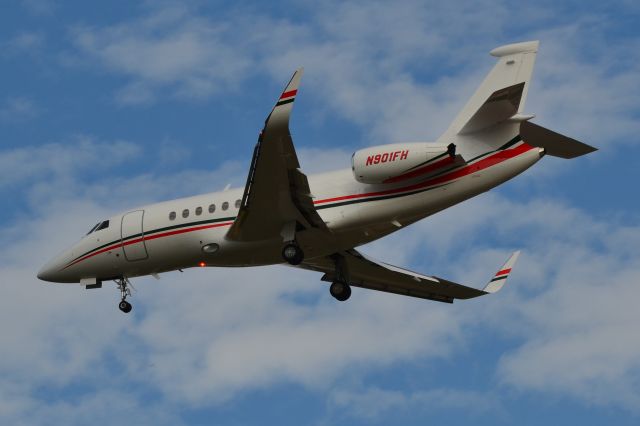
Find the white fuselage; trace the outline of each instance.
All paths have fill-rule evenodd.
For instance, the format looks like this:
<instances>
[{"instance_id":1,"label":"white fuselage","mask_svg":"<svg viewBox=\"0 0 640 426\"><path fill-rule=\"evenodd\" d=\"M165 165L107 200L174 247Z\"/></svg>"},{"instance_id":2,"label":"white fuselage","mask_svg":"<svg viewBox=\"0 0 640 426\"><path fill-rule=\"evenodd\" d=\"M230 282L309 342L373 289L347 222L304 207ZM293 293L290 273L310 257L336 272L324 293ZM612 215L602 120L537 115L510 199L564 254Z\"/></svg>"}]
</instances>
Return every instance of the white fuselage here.
<instances>
[{"instance_id":1,"label":"white fuselage","mask_svg":"<svg viewBox=\"0 0 640 426\"><path fill-rule=\"evenodd\" d=\"M121 277L133 277L198 266L252 266L281 263L282 238L247 243L229 240L224 237L238 214L237 200L242 199L243 189L232 189L224 191L183 198L140 207L109 218L109 225L84 237L72 247L55 258L40 271L39 277L49 281L74 283L94 279L99 281ZM521 142L507 150L489 153L461 170L423 181L394 184L365 184L356 182L350 169L309 176L309 183L317 210L331 232L329 238L313 230L299 232L296 237L307 258L323 256L371 242L400 228L488 190L521 173L539 160L545 151Z\"/></svg>"}]
</instances>

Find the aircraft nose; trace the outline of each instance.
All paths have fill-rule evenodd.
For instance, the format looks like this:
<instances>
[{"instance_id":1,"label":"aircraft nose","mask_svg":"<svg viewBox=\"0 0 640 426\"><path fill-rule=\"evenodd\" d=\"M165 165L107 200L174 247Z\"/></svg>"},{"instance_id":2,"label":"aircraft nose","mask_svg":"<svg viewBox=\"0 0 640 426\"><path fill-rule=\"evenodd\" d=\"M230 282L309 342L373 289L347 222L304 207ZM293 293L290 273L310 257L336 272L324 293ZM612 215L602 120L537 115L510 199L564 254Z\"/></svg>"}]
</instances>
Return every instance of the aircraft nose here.
<instances>
[{"instance_id":1,"label":"aircraft nose","mask_svg":"<svg viewBox=\"0 0 640 426\"><path fill-rule=\"evenodd\" d=\"M61 282L62 278L60 270L62 266L58 258L54 258L43 266L37 273L37 277L41 280L51 282Z\"/></svg>"},{"instance_id":2,"label":"aircraft nose","mask_svg":"<svg viewBox=\"0 0 640 426\"><path fill-rule=\"evenodd\" d=\"M54 275L55 275L55 271L51 268L49 263L44 266L38 271L37 276L40 280L52 282L55 282Z\"/></svg>"}]
</instances>

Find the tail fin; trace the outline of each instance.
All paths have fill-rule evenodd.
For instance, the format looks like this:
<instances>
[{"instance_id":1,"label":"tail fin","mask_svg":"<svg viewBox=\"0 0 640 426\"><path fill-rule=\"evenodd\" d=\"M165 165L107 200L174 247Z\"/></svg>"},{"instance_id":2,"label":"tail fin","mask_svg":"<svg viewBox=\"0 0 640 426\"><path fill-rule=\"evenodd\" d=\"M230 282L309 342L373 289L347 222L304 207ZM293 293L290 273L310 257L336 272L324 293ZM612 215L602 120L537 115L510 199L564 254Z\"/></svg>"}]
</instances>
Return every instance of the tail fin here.
<instances>
[{"instance_id":1,"label":"tail fin","mask_svg":"<svg viewBox=\"0 0 640 426\"><path fill-rule=\"evenodd\" d=\"M457 136L476 132L506 120L513 122L525 121L533 117L521 114L523 110L539 44L538 40L520 43L510 44L493 49L490 54L500 59L443 135L438 139L437 143L454 140Z\"/></svg>"}]
</instances>

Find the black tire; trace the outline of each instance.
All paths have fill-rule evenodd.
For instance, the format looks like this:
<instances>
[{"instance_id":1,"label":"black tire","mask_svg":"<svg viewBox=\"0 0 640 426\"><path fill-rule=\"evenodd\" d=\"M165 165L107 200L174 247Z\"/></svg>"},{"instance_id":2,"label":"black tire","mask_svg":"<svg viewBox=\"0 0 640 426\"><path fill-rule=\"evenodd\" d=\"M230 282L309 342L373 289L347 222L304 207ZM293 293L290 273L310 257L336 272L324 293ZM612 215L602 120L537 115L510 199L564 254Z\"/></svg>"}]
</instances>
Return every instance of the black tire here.
<instances>
[{"instance_id":1,"label":"black tire","mask_svg":"<svg viewBox=\"0 0 640 426\"><path fill-rule=\"evenodd\" d=\"M285 245L282 251L282 256L285 261L292 265L297 265L301 263L304 258L304 254L302 250L298 245L293 243L288 243L290 244Z\"/></svg>"},{"instance_id":2,"label":"black tire","mask_svg":"<svg viewBox=\"0 0 640 426\"><path fill-rule=\"evenodd\" d=\"M123 300L123 301L120 302L118 307L119 307L120 310L125 313L129 313L132 309L132 305L128 302Z\"/></svg>"},{"instance_id":3,"label":"black tire","mask_svg":"<svg viewBox=\"0 0 640 426\"><path fill-rule=\"evenodd\" d=\"M330 293L336 300L341 301L345 301L349 299L351 295L351 290L350 286L346 283L338 281L334 281L330 287Z\"/></svg>"}]
</instances>

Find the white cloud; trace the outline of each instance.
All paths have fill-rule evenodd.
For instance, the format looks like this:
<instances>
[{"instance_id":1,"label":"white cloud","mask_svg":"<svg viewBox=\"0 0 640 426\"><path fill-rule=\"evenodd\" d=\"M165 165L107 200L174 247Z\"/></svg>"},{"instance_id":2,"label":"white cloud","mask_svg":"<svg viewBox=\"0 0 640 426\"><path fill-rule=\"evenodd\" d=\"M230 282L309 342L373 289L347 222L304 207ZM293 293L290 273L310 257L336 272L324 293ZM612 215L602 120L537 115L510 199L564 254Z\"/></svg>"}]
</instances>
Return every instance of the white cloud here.
<instances>
[{"instance_id":1,"label":"white cloud","mask_svg":"<svg viewBox=\"0 0 640 426\"><path fill-rule=\"evenodd\" d=\"M155 293L145 295L145 309L149 312L132 332L144 349L129 362L130 373L144 376L171 398L197 405L224 402L242 392L266 388L282 382L294 382L311 389L326 388L356 366L385 366L399 360L411 360L420 357L437 358L447 355L458 342L460 322L443 306L432 306L427 310L421 301L389 298L384 295L355 290L353 303L348 305L338 304L329 296L327 286L321 283L318 274L273 267L244 270L203 270L166 274L159 283L147 284L157 289Z\"/></svg>"},{"instance_id":2,"label":"white cloud","mask_svg":"<svg viewBox=\"0 0 640 426\"><path fill-rule=\"evenodd\" d=\"M348 151L349 146L342 146L344 147L331 149L311 147L296 148L299 161L304 172L308 175L328 171L351 168L351 156L354 151Z\"/></svg>"},{"instance_id":3,"label":"white cloud","mask_svg":"<svg viewBox=\"0 0 640 426\"><path fill-rule=\"evenodd\" d=\"M136 156L139 151L138 147L128 142L116 140L112 142L96 141L91 136L79 135L64 143L50 143L38 146L24 147L0 151L0 188L35 181L44 182L48 179L54 178L59 179L72 176L82 172L98 169L106 169Z\"/></svg>"},{"instance_id":4,"label":"white cloud","mask_svg":"<svg viewBox=\"0 0 640 426\"><path fill-rule=\"evenodd\" d=\"M5 51L14 52L25 52L32 53L42 47L45 42L44 36L38 32L21 32L5 42L1 44Z\"/></svg>"},{"instance_id":5,"label":"white cloud","mask_svg":"<svg viewBox=\"0 0 640 426\"><path fill-rule=\"evenodd\" d=\"M106 284L103 290L88 291L73 285L56 285L39 282L35 276L37 270L55 251L69 245L85 231L85 225L104 215L104 210L132 201L130 194L110 189L108 207L97 203L104 197L66 196L61 200L51 199L44 192L28 189L52 179L45 173L22 177L26 191L33 193L33 212L1 227L0 262L5 290L12 295L0 301L0 329L5 343L0 371L8 387L21 383L24 397L4 398L3 419L27 415L35 403L40 404L42 415L82 415L91 398L75 408L65 400L44 403L35 393L42 386L54 389L81 386L111 392L127 381L140 382L160 392L169 403L208 404L212 401L223 402L242 392L266 387L284 381L291 381L312 388L328 386L356 362L384 366L398 359L412 359L418 356L440 357L448 353L458 340L460 322L443 306L425 310L421 301L409 301L356 290L357 301L349 306L335 303L317 274L278 267L273 268L198 270L163 275L161 282L149 279L138 279L134 314L127 318L116 309L117 291ZM50 156L49 170L63 170L75 179L85 168L67 170L65 156ZM49 145L39 150L28 148L29 155L37 159L52 151ZM92 193L97 185L84 183L75 186L79 194ZM152 197L165 193L160 184L146 187ZM102 159L89 155L85 160L87 168L97 167ZM137 394L125 391L135 408L140 405ZM409 322L430 323L432 328L404 326Z\"/></svg>"},{"instance_id":6,"label":"white cloud","mask_svg":"<svg viewBox=\"0 0 640 426\"><path fill-rule=\"evenodd\" d=\"M214 172L186 171L168 177L151 173L86 182L79 178L95 168L106 171L140 152L130 142L107 143L81 137L73 143L18 149L0 154L1 183L24 186L34 209L15 222L1 224L0 274L10 297L0 299L0 333L6 340L0 370L6 380L0 400L0 416L26 415L38 404L61 420L85 412L83 407L47 403L38 397L37 388L80 385L105 388L107 402L120 403L107 395L129 383L143 383L161 394L161 402L201 404L226 401L248 391L291 382L313 389L332 389L346 370L362 375L400 360L432 361L462 349L477 331L502 333L520 343L515 350L508 349L495 369L505 387L567 395L588 402L638 409L639 350L631 325L639 321L633 301L638 299L639 266L634 255L640 239L638 227L592 216L587 212L547 198L515 203L498 195L485 195L364 249L380 258L481 286L512 248L526 249L505 291L491 298L451 306L358 290L347 304L334 303L316 274L277 267L242 270L198 270L164 275L160 282L141 278L132 317L124 317L114 308L117 295L113 288L93 291L36 282L35 271L52 252L77 238L80 223L91 224L108 210L138 202L203 191L202 184L231 175L242 184L247 164L227 163ZM378 141L438 134L476 85L490 60L477 55L501 38L502 7L463 7L437 2L437 9L409 1L404 9L376 4L336 5L340 14L328 7L306 27L285 21L276 26L269 17L256 21L246 51L226 26L172 7L154 12L147 17L105 28L77 27L73 38L84 55L131 79L120 94L122 103L151 102L158 93L190 98L210 95L244 81L249 64L263 63L279 81L294 65L305 64L313 92L332 110L363 127ZM542 109L549 104L577 106L590 130L611 111L624 117L619 124L625 133L634 128L626 112L609 103L584 105L584 90L604 96L605 71L581 56L578 35L567 47L561 32L547 36L560 45L541 62L542 88L529 93ZM360 398L345 392L363 410L380 394L389 396L389 407L380 407L380 414L421 401L475 399L475 393L428 389L416 395L380 390ZM623 89L635 82L630 71L615 74L610 88L624 108L637 109L633 91ZM156 405L145 406L136 390L128 388L129 412L155 410ZM451 77L417 79L418 74L435 63ZM557 124L576 120L558 108ZM30 397L21 399L7 390L14 386ZM301 158L318 158L317 151L301 150ZM328 163L343 154L338 150L324 156ZM589 29L578 24L576 32L583 35ZM99 399L84 400L90 409ZM579 90L562 90L575 82Z\"/></svg>"},{"instance_id":7,"label":"white cloud","mask_svg":"<svg viewBox=\"0 0 640 426\"><path fill-rule=\"evenodd\" d=\"M454 389L432 389L425 391L417 391L412 393L394 390L375 388L347 390L337 390L332 392L330 396L330 403L333 408L343 410L354 417L365 419L369 421L378 420L383 416L393 413L404 413L410 411L416 416L428 413L432 415L438 411L449 411L453 410L462 411L469 416L491 413L494 418L504 414L504 409L495 395L474 391Z\"/></svg>"},{"instance_id":8,"label":"white cloud","mask_svg":"<svg viewBox=\"0 0 640 426\"><path fill-rule=\"evenodd\" d=\"M73 32L74 43L83 54L100 61L116 72L131 76L133 81L119 91L118 98L124 104L146 103L153 100L155 91L165 88L174 96L196 99L207 97L221 89L240 82L244 76L250 61L237 52L241 38L237 37L231 47L227 39L237 31L232 25L220 21L212 22L191 15L181 6L170 6L134 22L105 28L77 27Z\"/></svg>"},{"instance_id":9,"label":"white cloud","mask_svg":"<svg viewBox=\"0 0 640 426\"><path fill-rule=\"evenodd\" d=\"M39 109L31 99L24 97L12 97L5 100L0 106L0 121L14 123L32 119L39 114Z\"/></svg>"},{"instance_id":10,"label":"white cloud","mask_svg":"<svg viewBox=\"0 0 640 426\"><path fill-rule=\"evenodd\" d=\"M640 321L640 316L634 302L640 294L637 284L640 279L640 259L628 250L640 243L640 227L621 227L605 222L594 223L579 213L564 229L572 229L555 235L555 245L533 253L546 270L546 291L519 302L517 315L521 321L525 343L514 352L506 354L501 361L499 372L503 381L518 388L572 395L595 404L613 404L640 411L640 389L637 384L640 373L640 346L630 325Z\"/></svg>"},{"instance_id":11,"label":"white cloud","mask_svg":"<svg viewBox=\"0 0 640 426\"><path fill-rule=\"evenodd\" d=\"M53 14L57 6L55 0L22 0L21 2L24 8L29 12L34 15L39 16L49 16Z\"/></svg>"},{"instance_id":12,"label":"white cloud","mask_svg":"<svg viewBox=\"0 0 640 426\"><path fill-rule=\"evenodd\" d=\"M8 383L3 383L0 387L0 393L4 397L0 403L0 419L7 424L49 425L54 424L77 425L84 425L97 422L102 425L120 425L124 422L139 425L180 425L184 424L177 415L174 407L133 399L126 389L124 382L121 389L102 390L85 394L81 394L72 400L66 400L50 394L51 402L44 404L40 400L15 392L15 388L9 388ZM18 386L13 382L10 386Z\"/></svg>"},{"instance_id":13,"label":"white cloud","mask_svg":"<svg viewBox=\"0 0 640 426\"><path fill-rule=\"evenodd\" d=\"M567 26L542 30L537 36L542 40L535 73L537 77L531 90L529 108L539 116L537 121L558 131L602 148L611 143L626 145L637 143L636 135L640 130L640 125L633 113L640 107L640 96L629 88L637 85L640 68L640 61L637 57L628 55L628 51L636 51L640 46L640 38L621 39L612 44L602 32L592 29L613 24L596 17L587 17Z\"/></svg>"},{"instance_id":14,"label":"white cloud","mask_svg":"<svg viewBox=\"0 0 640 426\"><path fill-rule=\"evenodd\" d=\"M112 70L131 78L116 96L123 103L150 103L163 94L200 100L215 93L225 97L248 78L268 72L279 85L295 67L306 66L304 90L322 101L325 108L362 127L369 145L410 140L435 140L447 126L494 62L486 53L496 45L528 38L541 38L542 42L529 103L530 111L539 114L540 123L599 146L606 142L630 141L639 129L633 113L640 103L634 90L640 61L624 52L635 51L638 41L632 37L614 47L605 39L606 28L615 24L583 12L572 25L555 24L553 17L534 8L513 9L503 2L453 4L438 2L405 1L402 7L382 2L333 2L308 8L307 19L300 21L242 10L210 18L199 17L197 11L171 2L149 9L148 14L115 26L77 28L73 34L75 43L83 56L100 61ZM518 40L504 39L507 27L525 15L534 23L528 32L518 33ZM594 33L594 21L598 23L598 31ZM313 107L322 116L322 108Z\"/></svg>"},{"instance_id":15,"label":"white cloud","mask_svg":"<svg viewBox=\"0 0 640 426\"><path fill-rule=\"evenodd\" d=\"M0 257L3 279L11 296L0 301L0 330L7 345L0 363L0 371L9 383L26 383L25 394L37 399L33 392L38 386L66 387L81 383L90 387L99 382L106 392L121 386L125 378L151 386L168 404L220 404L248 391L267 388L280 383L297 383L309 389L332 389L344 373L355 369L360 376L402 360L428 362L466 350L465 342L479 331L496 330L523 343L504 355L497 368L501 383L524 390L552 391L577 398L636 409L639 346L634 343L633 329L624 325L639 320L632 305L639 295L634 285L640 275L637 259L629 255L640 240L639 228L596 219L585 212L548 199L517 203L491 193L434 217L364 249L367 253L423 271L481 286L506 257L511 247L500 248L500 243L526 249L505 291L498 295L451 306L356 289L348 304L335 303L317 274L278 267L247 269L201 269L163 275L161 281L138 279L134 315L125 318L116 308L117 293L113 287L88 292L77 287L38 283L34 272L54 251L71 243L86 229L78 223L91 224L108 210L134 202L143 194L150 199L168 195L189 177L202 178L202 172L185 172L169 179L151 174L128 178L140 192L113 191L113 180L75 185L78 195L51 201L43 191L32 190L57 173L75 178L103 161L95 155L83 156L86 167L68 168L67 157L51 155L59 151L48 146L26 149L30 158L50 158L48 172L19 177L34 200L32 215L2 226ZM396 407L410 407L418 401L455 401L455 391L427 390L417 396L394 394L392 408L380 408L381 415ZM29 401L9 399L5 411L18 414ZM225 166L211 174L245 169ZM162 188L174 179L174 189ZM134 408L139 396L132 390ZM70 406L61 411L72 414Z\"/></svg>"},{"instance_id":16,"label":"white cloud","mask_svg":"<svg viewBox=\"0 0 640 426\"><path fill-rule=\"evenodd\" d=\"M637 378L640 373L640 349L632 325L640 320L634 301L640 296L640 289L635 285L640 279L640 262L633 249L640 241L640 227L619 223L613 219L596 219L585 212L551 200L534 200L521 204L493 195L485 195L466 206L460 206L418 225L427 247L438 247L436 259L449 260L456 252L466 267L452 266L462 282L479 282L487 273L487 264L499 265L498 251L484 247L495 245L494 238L503 243L521 245L524 252L500 303L487 303L487 311L480 313L479 321L522 340L522 346L504 353L498 365L498 376L503 384L520 389L567 395L595 404L620 406L636 411L640 410L640 389L637 385ZM485 242L488 234L494 236Z\"/></svg>"}]
</instances>

